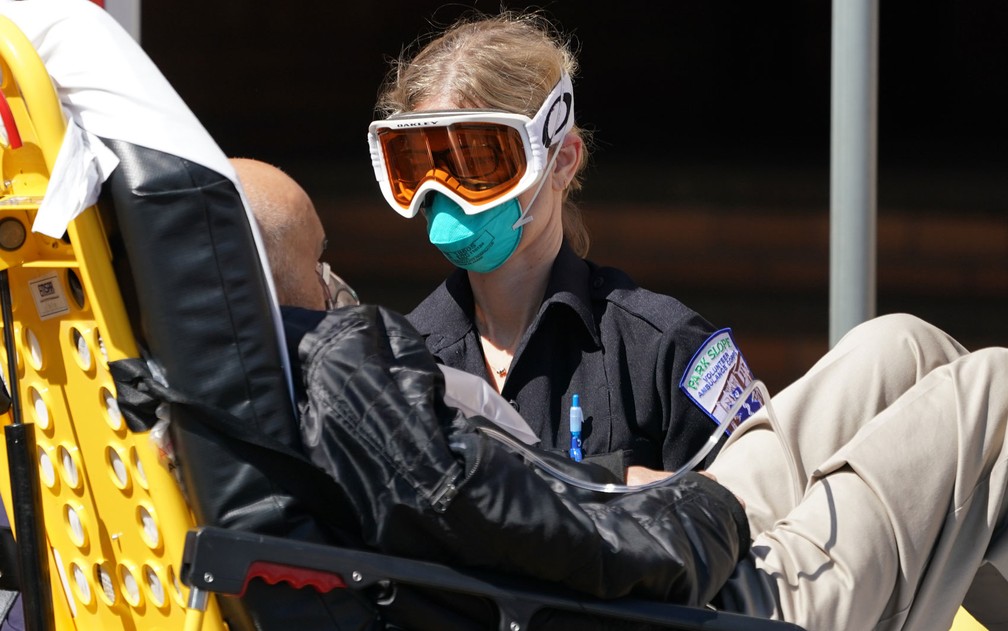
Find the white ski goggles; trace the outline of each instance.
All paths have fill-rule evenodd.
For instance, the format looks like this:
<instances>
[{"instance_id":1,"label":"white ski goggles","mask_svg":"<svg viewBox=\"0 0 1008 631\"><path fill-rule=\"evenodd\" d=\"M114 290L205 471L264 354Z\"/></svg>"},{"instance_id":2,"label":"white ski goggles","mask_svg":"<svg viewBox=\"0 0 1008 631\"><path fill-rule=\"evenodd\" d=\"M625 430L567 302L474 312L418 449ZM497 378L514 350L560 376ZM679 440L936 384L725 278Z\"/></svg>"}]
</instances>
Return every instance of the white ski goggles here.
<instances>
[{"instance_id":1,"label":"white ski goggles","mask_svg":"<svg viewBox=\"0 0 1008 631\"><path fill-rule=\"evenodd\" d=\"M459 110L399 114L370 123L368 135L371 157L376 179L389 205L402 216L412 218L418 213L427 192L438 191L450 197L468 214L475 214L514 198L529 189L544 173L549 162L548 150L559 143L574 125L572 80L565 72L534 117L495 110Z\"/></svg>"}]
</instances>

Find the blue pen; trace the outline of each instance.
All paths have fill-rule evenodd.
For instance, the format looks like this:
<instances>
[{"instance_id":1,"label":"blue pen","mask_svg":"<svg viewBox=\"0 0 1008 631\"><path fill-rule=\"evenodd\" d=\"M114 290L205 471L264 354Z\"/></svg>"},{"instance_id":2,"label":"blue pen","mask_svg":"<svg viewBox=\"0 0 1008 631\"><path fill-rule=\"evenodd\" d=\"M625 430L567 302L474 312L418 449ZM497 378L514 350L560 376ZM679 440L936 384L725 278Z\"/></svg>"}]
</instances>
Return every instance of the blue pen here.
<instances>
[{"instance_id":1,"label":"blue pen","mask_svg":"<svg viewBox=\"0 0 1008 631\"><path fill-rule=\"evenodd\" d=\"M574 393L570 410L570 420L571 442L569 453L570 457L575 461L580 462L583 456L582 449L581 435L583 420L583 413L579 403L579 395Z\"/></svg>"}]
</instances>

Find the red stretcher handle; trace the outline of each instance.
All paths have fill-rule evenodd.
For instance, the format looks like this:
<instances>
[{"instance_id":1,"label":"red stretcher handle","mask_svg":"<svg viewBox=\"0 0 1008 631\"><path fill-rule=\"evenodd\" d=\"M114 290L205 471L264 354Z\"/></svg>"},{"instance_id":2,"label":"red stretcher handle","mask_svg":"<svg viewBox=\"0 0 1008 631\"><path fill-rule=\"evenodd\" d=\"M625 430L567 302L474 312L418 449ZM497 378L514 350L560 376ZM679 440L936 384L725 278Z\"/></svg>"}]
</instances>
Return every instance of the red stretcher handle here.
<instances>
[{"instance_id":1,"label":"red stretcher handle","mask_svg":"<svg viewBox=\"0 0 1008 631\"><path fill-rule=\"evenodd\" d=\"M322 594L334 589L347 588L346 583L338 574L262 561L256 561L250 565L240 596L244 595L250 581L254 578L260 578L272 586L283 581L298 589L308 586L312 587Z\"/></svg>"}]
</instances>

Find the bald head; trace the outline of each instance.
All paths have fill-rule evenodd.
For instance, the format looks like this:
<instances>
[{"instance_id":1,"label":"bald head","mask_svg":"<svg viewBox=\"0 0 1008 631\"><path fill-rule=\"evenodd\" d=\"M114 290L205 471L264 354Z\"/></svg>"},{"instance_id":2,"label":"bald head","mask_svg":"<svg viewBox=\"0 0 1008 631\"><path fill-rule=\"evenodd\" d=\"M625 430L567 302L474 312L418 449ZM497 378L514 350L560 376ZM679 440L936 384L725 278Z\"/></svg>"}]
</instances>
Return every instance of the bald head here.
<instances>
[{"instance_id":1,"label":"bald head","mask_svg":"<svg viewBox=\"0 0 1008 631\"><path fill-rule=\"evenodd\" d=\"M233 158L231 162L236 171L261 232L280 304L321 310L325 308L325 300L316 272L316 265L322 253L325 237L324 231L313 204L303 189L290 177L276 167L256 160Z\"/></svg>"}]
</instances>

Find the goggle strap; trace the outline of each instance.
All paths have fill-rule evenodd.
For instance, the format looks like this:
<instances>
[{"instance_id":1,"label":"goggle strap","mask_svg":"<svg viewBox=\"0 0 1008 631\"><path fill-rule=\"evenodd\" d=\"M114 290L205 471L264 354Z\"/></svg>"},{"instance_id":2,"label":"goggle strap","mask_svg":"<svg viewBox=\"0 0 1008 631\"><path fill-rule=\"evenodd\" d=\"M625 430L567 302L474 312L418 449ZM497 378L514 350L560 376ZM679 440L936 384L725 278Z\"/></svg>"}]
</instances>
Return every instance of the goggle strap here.
<instances>
[{"instance_id":1,"label":"goggle strap","mask_svg":"<svg viewBox=\"0 0 1008 631\"><path fill-rule=\"evenodd\" d=\"M572 78L564 71L560 79L547 97L527 128L533 148L543 147L547 151L554 145L559 143L574 124L573 95Z\"/></svg>"}]
</instances>

